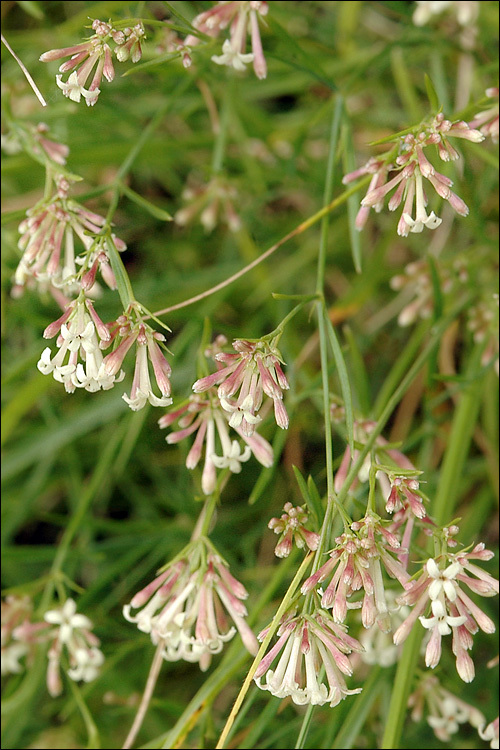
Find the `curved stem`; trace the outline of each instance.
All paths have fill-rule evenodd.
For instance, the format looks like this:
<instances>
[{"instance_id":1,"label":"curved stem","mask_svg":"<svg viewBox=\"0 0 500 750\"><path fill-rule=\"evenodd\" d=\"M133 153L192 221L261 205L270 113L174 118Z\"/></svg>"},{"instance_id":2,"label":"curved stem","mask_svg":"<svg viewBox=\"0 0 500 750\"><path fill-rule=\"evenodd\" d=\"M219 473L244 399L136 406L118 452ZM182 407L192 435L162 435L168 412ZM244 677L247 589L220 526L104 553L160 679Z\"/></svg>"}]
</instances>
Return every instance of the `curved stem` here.
<instances>
[{"instance_id":1,"label":"curved stem","mask_svg":"<svg viewBox=\"0 0 500 750\"><path fill-rule=\"evenodd\" d=\"M315 224L321 219L347 201L349 197L369 183L370 175L353 187L340 195L308 219L301 223L252 262L228 278L211 288L186 300L153 313L156 316L163 315L196 303L219 291L229 285L243 276L269 257L284 244L291 239L301 234Z\"/></svg>"},{"instance_id":2,"label":"curved stem","mask_svg":"<svg viewBox=\"0 0 500 750\"><path fill-rule=\"evenodd\" d=\"M21 69L37 98L43 107L47 106L47 103L44 98L24 64L16 54L10 46L5 37L1 33L1 40L2 42L15 60Z\"/></svg>"},{"instance_id":3,"label":"curved stem","mask_svg":"<svg viewBox=\"0 0 500 750\"><path fill-rule=\"evenodd\" d=\"M161 668L163 660L162 653L164 644L164 640L160 639L153 659L142 699L138 710L131 728L123 745L123 750L130 749L141 727L151 700Z\"/></svg>"}]
</instances>

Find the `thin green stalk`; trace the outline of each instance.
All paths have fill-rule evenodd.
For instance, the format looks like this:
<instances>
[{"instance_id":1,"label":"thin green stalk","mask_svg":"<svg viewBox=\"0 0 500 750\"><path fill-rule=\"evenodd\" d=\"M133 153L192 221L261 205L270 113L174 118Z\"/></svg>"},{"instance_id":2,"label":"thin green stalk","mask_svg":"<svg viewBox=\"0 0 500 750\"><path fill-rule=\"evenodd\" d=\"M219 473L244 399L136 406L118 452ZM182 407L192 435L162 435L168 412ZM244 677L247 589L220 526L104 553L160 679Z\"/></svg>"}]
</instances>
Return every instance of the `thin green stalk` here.
<instances>
[{"instance_id":1,"label":"thin green stalk","mask_svg":"<svg viewBox=\"0 0 500 750\"><path fill-rule=\"evenodd\" d=\"M88 737L87 748L98 750L101 746L99 733L92 716L83 698L80 690L73 680L69 679L66 681L68 682L75 701L83 719L87 732Z\"/></svg>"},{"instance_id":2,"label":"thin green stalk","mask_svg":"<svg viewBox=\"0 0 500 750\"><path fill-rule=\"evenodd\" d=\"M214 176L222 171L228 129L229 117L231 109L231 105L234 89L234 75L230 75L229 80L225 88L225 92L221 110L221 114L219 120L219 128L215 142L212 160L212 175Z\"/></svg>"}]
</instances>

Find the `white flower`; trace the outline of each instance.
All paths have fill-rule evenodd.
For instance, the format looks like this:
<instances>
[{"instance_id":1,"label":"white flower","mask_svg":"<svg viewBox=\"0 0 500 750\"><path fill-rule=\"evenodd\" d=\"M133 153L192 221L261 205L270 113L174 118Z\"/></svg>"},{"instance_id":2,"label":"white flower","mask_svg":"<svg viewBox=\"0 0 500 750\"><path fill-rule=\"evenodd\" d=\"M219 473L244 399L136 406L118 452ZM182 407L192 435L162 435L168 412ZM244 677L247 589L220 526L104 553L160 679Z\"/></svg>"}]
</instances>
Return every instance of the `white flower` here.
<instances>
[{"instance_id":1,"label":"white flower","mask_svg":"<svg viewBox=\"0 0 500 750\"><path fill-rule=\"evenodd\" d=\"M424 628L431 629L437 628L441 635L447 635L451 633L451 627L457 627L464 624L467 619L465 616L452 616L448 615L445 607L440 600L432 601L431 607L433 616L431 618L427 618L420 616L419 618Z\"/></svg>"},{"instance_id":2,"label":"white flower","mask_svg":"<svg viewBox=\"0 0 500 750\"><path fill-rule=\"evenodd\" d=\"M95 104L100 93L99 88L92 91L86 90L79 82L77 72L73 71L66 82L63 82L61 74L56 76L56 83L66 97L70 98L73 102L80 103L82 95L86 101L87 105L92 106Z\"/></svg>"},{"instance_id":3,"label":"white flower","mask_svg":"<svg viewBox=\"0 0 500 750\"><path fill-rule=\"evenodd\" d=\"M48 611L43 615L46 622L59 626L59 633L58 638L63 643L69 643L74 629L79 629L83 628L88 629L92 629L92 622L84 615L76 614L76 602L72 599L68 599L65 603L62 608Z\"/></svg>"},{"instance_id":4,"label":"white flower","mask_svg":"<svg viewBox=\"0 0 500 750\"><path fill-rule=\"evenodd\" d=\"M455 601L457 594L457 584L452 583L461 571L461 566L457 561L451 564L444 570L440 570L434 559L429 559L426 564L427 571L429 575L433 580L428 590L429 598L434 601L438 599L441 595L443 591L449 601Z\"/></svg>"},{"instance_id":5,"label":"white flower","mask_svg":"<svg viewBox=\"0 0 500 750\"><path fill-rule=\"evenodd\" d=\"M220 65L232 66L235 70L242 71L246 70L246 65L254 61L254 57L253 53L244 54L235 49L229 39L226 39L223 44L222 51L223 54L219 56L212 56L211 60L217 64Z\"/></svg>"},{"instance_id":6,"label":"white flower","mask_svg":"<svg viewBox=\"0 0 500 750\"><path fill-rule=\"evenodd\" d=\"M77 681L92 682L99 674L99 670L104 662L104 655L96 646L89 648L77 648L72 655L76 663L67 673L72 680Z\"/></svg>"},{"instance_id":7,"label":"white flower","mask_svg":"<svg viewBox=\"0 0 500 750\"><path fill-rule=\"evenodd\" d=\"M23 667L19 662L20 659L28 653L28 647L26 644L22 643L11 642L8 646L2 647L1 652L1 674L3 675L19 673L23 671Z\"/></svg>"}]
</instances>

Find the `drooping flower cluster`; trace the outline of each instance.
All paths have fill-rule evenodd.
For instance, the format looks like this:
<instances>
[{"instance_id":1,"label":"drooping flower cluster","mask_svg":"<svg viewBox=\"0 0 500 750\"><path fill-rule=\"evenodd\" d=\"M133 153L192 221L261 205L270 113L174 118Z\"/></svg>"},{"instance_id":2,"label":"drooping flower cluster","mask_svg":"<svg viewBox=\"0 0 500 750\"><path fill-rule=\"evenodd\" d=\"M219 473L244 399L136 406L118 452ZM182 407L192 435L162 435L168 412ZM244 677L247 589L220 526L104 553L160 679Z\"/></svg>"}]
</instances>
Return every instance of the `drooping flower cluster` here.
<instances>
[{"instance_id":1,"label":"drooping flower cluster","mask_svg":"<svg viewBox=\"0 0 500 750\"><path fill-rule=\"evenodd\" d=\"M327 579L331 579L321 596L321 606L327 609L331 608L334 621L340 623L345 621L348 609L361 607L362 624L367 629L377 622L381 630L388 631L391 625L383 577L383 568L392 578L396 578L404 588L411 578L393 553L400 548L400 542L396 536L386 528L375 514L367 514L364 518L352 524L350 531L346 531L336 539L336 546L329 554L329 559L302 584L302 593L306 594L317 589L318 585ZM353 595L360 590L364 591L362 602L352 600Z\"/></svg>"},{"instance_id":2,"label":"drooping flower cluster","mask_svg":"<svg viewBox=\"0 0 500 750\"><path fill-rule=\"evenodd\" d=\"M68 304L62 316L47 327L44 332L44 338L52 338L57 335L56 344L58 350L53 357L50 347L45 348L37 365L42 374L52 374L55 380L63 383L67 392L72 394L77 387L92 392L109 389L124 379L125 373L121 369L125 357L132 345L136 343L136 359L133 382L130 396L124 394L123 398L133 411L141 409L149 402L154 406L167 406L172 404L170 379L171 369L160 346L165 340L164 335L153 330L142 318L139 304L131 304L126 312L110 324L104 324L95 310L93 304L82 291L76 300ZM160 395L154 393L149 370L148 358L151 363ZM113 344L116 348L104 357L102 351Z\"/></svg>"},{"instance_id":3,"label":"drooping flower cluster","mask_svg":"<svg viewBox=\"0 0 500 750\"><path fill-rule=\"evenodd\" d=\"M343 180L345 185L364 175L369 174L373 175L366 195L361 202L361 208L356 218L356 227L360 230L364 227L371 207L378 213L383 209L385 198L391 191L395 190L388 203L389 211L395 211L403 202L403 210L397 227L398 235L407 236L410 232L419 233L425 228L436 229L442 221L432 210L429 215L426 209L428 201L424 188L424 179L428 181L438 196L447 201L460 216L467 216L469 210L463 200L451 190L452 180L446 176L438 172L425 154L427 148L435 146L440 159L445 162L458 159L459 154L449 140L451 138L460 138L476 143L483 141L485 137L480 131L472 128L464 121L450 122L440 112L431 122L417 128L415 132L397 138L395 147L377 159L371 158L364 167L346 175Z\"/></svg>"},{"instance_id":4,"label":"drooping flower cluster","mask_svg":"<svg viewBox=\"0 0 500 750\"><path fill-rule=\"evenodd\" d=\"M363 651L360 643L347 634L345 627L332 619L326 611L316 610L313 615L287 615L277 630L278 639L275 645L268 651L259 664L254 676L255 683L260 689L269 691L273 695L279 698L291 697L294 703L299 704L323 705L328 703L332 708L347 696L361 692L360 688L348 689L344 676L352 676L353 670L347 655L353 652ZM269 629L265 629L258 636L262 642ZM275 668L271 669L273 663L281 652L281 656ZM325 676L321 677L322 666L325 670Z\"/></svg>"},{"instance_id":5,"label":"drooping flower cluster","mask_svg":"<svg viewBox=\"0 0 500 750\"><path fill-rule=\"evenodd\" d=\"M280 518L272 518L268 524L268 528L273 530L275 534L279 534L280 538L275 548L275 556L282 558L286 557L290 554L294 541L299 549L306 547L312 551L316 550L320 539L320 535L305 528L308 521L308 512L300 506L294 506L288 501L284 506L284 512Z\"/></svg>"},{"instance_id":6,"label":"drooping flower cluster","mask_svg":"<svg viewBox=\"0 0 500 750\"><path fill-rule=\"evenodd\" d=\"M442 742L449 742L454 734L458 733L461 724L467 722L477 729L485 725L485 718L479 710L459 698L442 686L434 675L426 675L422 680L415 691L409 698L408 704L412 708L411 717L415 722L421 721L425 714L426 721L433 730L436 737Z\"/></svg>"},{"instance_id":7,"label":"drooping flower cluster","mask_svg":"<svg viewBox=\"0 0 500 750\"><path fill-rule=\"evenodd\" d=\"M44 612L44 622L33 622L33 601L28 597L8 596L2 603L2 674L19 673L23 668L19 660L27 655L28 665L37 645L49 643L47 675L47 687L50 695L55 698L62 693L61 671L61 659L64 651L69 665L67 675L74 681L90 682L97 678L100 669L105 659L99 648L100 640L91 632L93 625L89 618L76 612L76 602L72 599L67 599L62 607Z\"/></svg>"},{"instance_id":8,"label":"drooping flower cluster","mask_svg":"<svg viewBox=\"0 0 500 750\"><path fill-rule=\"evenodd\" d=\"M448 553L440 558L427 560L418 578L406 585L406 591L397 601L413 607L411 613L394 634L394 641L397 645L406 639L418 617L423 627L430 631L430 637L426 647L425 661L427 667L435 668L440 661L442 649L442 637L453 633L452 649L456 659L456 665L459 676L466 682L471 682L474 678L475 672L473 660L467 652L472 648L474 634L480 629L487 634L495 632L494 623L475 603L459 585L464 584L475 594L488 597L498 594L499 588L498 581L475 564L473 560L490 560L494 555L482 543L476 545L470 552Z\"/></svg>"},{"instance_id":9,"label":"drooping flower cluster","mask_svg":"<svg viewBox=\"0 0 500 750\"><path fill-rule=\"evenodd\" d=\"M47 689L52 697L58 696L62 691L62 686L60 673L62 653L66 651L69 662L68 676L75 681L91 682L97 678L101 667L104 662L104 654L99 650L100 640L91 632L93 625L89 618L76 612L76 604L73 599L68 599L61 608L47 611L44 616L44 620L55 627L50 629L46 637L51 643L48 653Z\"/></svg>"},{"instance_id":10,"label":"drooping flower cluster","mask_svg":"<svg viewBox=\"0 0 500 750\"><path fill-rule=\"evenodd\" d=\"M27 211L26 217L19 226L20 237L18 245L23 254L14 276L14 284L18 287L24 287L29 279L34 279L38 283L48 282L70 294L83 288L89 291L94 285L98 268L102 277L111 289L116 289L116 281L111 267L105 237L101 234L106 222L103 217L87 209L69 196L70 185L65 176L56 175L54 179L56 187L55 193L48 199L44 199ZM118 251L124 251L127 246L118 238L111 234L111 240ZM83 244L84 251L75 256L75 237Z\"/></svg>"},{"instance_id":11,"label":"drooping flower cluster","mask_svg":"<svg viewBox=\"0 0 500 750\"><path fill-rule=\"evenodd\" d=\"M95 19L92 24L92 28L95 33L85 42L65 48L51 50L40 55L40 61L49 62L67 57L71 58L59 66L60 74L71 73L65 82L62 75L56 75L56 83L65 96L78 103L83 97L88 106L94 106L98 99L103 76L110 83L115 75L110 44L115 44L114 52L118 61L122 62L130 58L134 63L139 61L142 55L141 44L145 31L141 22L132 27L128 26L122 29L116 29L111 24Z\"/></svg>"},{"instance_id":12,"label":"drooping flower cluster","mask_svg":"<svg viewBox=\"0 0 500 750\"><path fill-rule=\"evenodd\" d=\"M434 297L431 270L429 264L425 259L410 263L406 266L403 273L395 275L391 280L390 285L393 290L400 292L406 303L398 316L397 323L404 328L414 323L418 318L427 319L431 317L434 309ZM440 275L440 289L443 295L448 294L453 287L453 280L451 275L446 269L442 269Z\"/></svg>"},{"instance_id":13,"label":"drooping flower cluster","mask_svg":"<svg viewBox=\"0 0 500 750\"><path fill-rule=\"evenodd\" d=\"M238 196L235 187L219 177L215 177L206 185L190 184L183 190L182 197L187 205L177 211L174 216L174 220L179 226L184 226L194 221L195 217L199 214L199 219L206 232L210 234L219 222L224 222L233 233L241 229L241 221L234 206Z\"/></svg>"},{"instance_id":14,"label":"drooping flower cluster","mask_svg":"<svg viewBox=\"0 0 500 750\"><path fill-rule=\"evenodd\" d=\"M255 431L251 436L245 435L240 426L233 428L246 445L242 451L239 441L231 438L229 432L229 415L221 406L215 387L212 387L202 395L196 394L191 395L187 403L162 417L158 421L160 428L170 427L177 419L180 429L167 435L166 440L168 444L175 444L196 432L194 443L186 458L187 469L193 469L199 464L205 444L205 457L201 480L203 492L208 495L214 491L217 483L217 469L227 468L234 473L241 473L241 464L249 460L252 454L264 467L270 467L273 462L273 450L271 444Z\"/></svg>"},{"instance_id":15,"label":"drooping flower cluster","mask_svg":"<svg viewBox=\"0 0 500 750\"><path fill-rule=\"evenodd\" d=\"M140 631L150 634L153 644L163 643L163 659L170 661L184 660L190 662L197 662L203 672L209 667L212 657L223 649L224 643L232 639L238 629L245 646L253 656L257 653L258 645L255 637L245 620L247 611L243 601L248 595L243 585L232 576L227 565L206 538L201 537L192 543L148 585L134 596L129 604L124 606L123 613L127 620L136 624ZM133 609L138 610L135 614L130 614Z\"/></svg>"},{"instance_id":16,"label":"drooping flower cluster","mask_svg":"<svg viewBox=\"0 0 500 750\"><path fill-rule=\"evenodd\" d=\"M252 63L255 74L260 79L264 79L267 74L267 66L263 51L258 21L268 14L268 3L260 0L223 0L210 9L199 14L192 22L193 27L198 31L211 37L217 37L221 31L229 27L230 31L230 37L224 41L221 55L212 56L212 61L219 65L229 66L239 71L244 71L247 64ZM185 46L189 49L201 42L200 36L190 35L185 39ZM246 36L250 34L252 51L246 54Z\"/></svg>"},{"instance_id":17,"label":"drooping flower cluster","mask_svg":"<svg viewBox=\"0 0 500 750\"><path fill-rule=\"evenodd\" d=\"M223 365L216 372L196 381L193 386L194 393L203 393L218 383L218 395L222 408L230 414L229 425L235 428L241 427L242 433L250 438L254 433L255 427L262 419L258 412L262 405L264 394L273 400L275 418L278 426L285 430L288 426L289 420L283 401L283 391L290 387L281 367L282 358L276 346L264 340L253 342L246 340L234 340L233 345L235 353L217 352L214 359Z\"/></svg>"}]
</instances>

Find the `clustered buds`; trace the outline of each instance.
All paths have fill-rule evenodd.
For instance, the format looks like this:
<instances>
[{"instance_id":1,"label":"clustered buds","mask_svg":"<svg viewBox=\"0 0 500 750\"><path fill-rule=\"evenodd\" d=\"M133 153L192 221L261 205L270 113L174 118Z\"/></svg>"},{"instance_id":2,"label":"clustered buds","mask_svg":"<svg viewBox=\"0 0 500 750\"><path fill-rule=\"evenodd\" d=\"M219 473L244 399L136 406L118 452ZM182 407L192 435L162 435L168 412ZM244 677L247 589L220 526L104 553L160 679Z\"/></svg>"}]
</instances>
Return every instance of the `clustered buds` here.
<instances>
[{"instance_id":1,"label":"clustered buds","mask_svg":"<svg viewBox=\"0 0 500 750\"><path fill-rule=\"evenodd\" d=\"M130 58L135 63L141 59L141 42L145 33L142 23L136 24L133 28L127 27L121 30L114 29L111 24L95 19L92 24L92 28L95 33L85 42L65 48L51 50L42 54L39 60L43 62L49 62L67 57L71 58L59 66L60 74L71 73L65 82L62 75L56 75L56 83L66 97L77 103L83 98L88 106L94 106L98 99L103 76L109 82L113 81L115 75L110 44L116 45L114 50L117 60L122 62Z\"/></svg>"},{"instance_id":2,"label":"clustered buds","mask_svg":"<svg viewBox=\"0 0 500 750\"><path fill-rule=\"evenodd\" d=\"M274 531L275 534L279 534L280 538L275 548L275 556L282 558L286 557L290 554L294 541L299 549L306 547L312 551L316 550L320 539L320 535L305 528L308 521L308 513L300 506L295 507L288 501L284 506L284 512L280 518L272 518L268 524L268 528Z\"/></svg>"},{"instance_id":3,"label":"clustered buds","mask_svg":"<svg viewBox=\"0 0 500 750\"><path fill-rule=\"evenodd\" d=\"M347 184L365 174L373 174L367 194L361 202L361 208L356 218L356 226L360 231L364 226L368 217L369 209L374 208L378 213L382 210L385 198L391 191L395 190L388 204L389 211L395 211L403 202L403 210L397 227L398 235L407 236L410 232L419 233L425 228L434 229L440 225L442 220L432 211L429 215L426 209L428 201L424 188L424 179L428 181L438 195L449 203L460 216L467 216L469 211L463 200L451 190L452 180L437 171L425 154L425 149L435 145L440 159L445 162L458 159L459 154L450 142L448 138L459 138L478 143L484 140L484 134L462 121L450 122L440 112L430 123L405 136L398 137L396 145L397 155L394 160L394 148L378 159L370 159L364 167L346 175L342 181Z\"/></svg>"},{"instance_id":4,"label":"clustered buds","mask_svg":"<svg viewBox=\"0 0 500 750\"><path fill-rule=\"evenodd\" d=\"M263 51L259 27L259 20L268 14L268 3L260 0L231 0L227 2L219 2L213 7L195 17L192 23L196 30L210 37L215 37L228 26L230 30L230 38L224 41L221 55L212 56L212 61L219 65L229 66L239 71L244 71L247 64L252 63L256 76L260 79L264 79L267 74L267 66ZM190 35L185 39L185 46L189 49L201 42L200 36ZM245 53L247 32L250 34L252 52Z\"/></svg>"}]
</instances>

